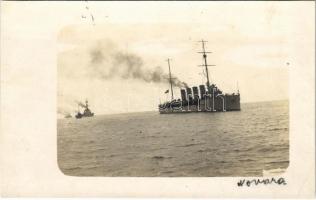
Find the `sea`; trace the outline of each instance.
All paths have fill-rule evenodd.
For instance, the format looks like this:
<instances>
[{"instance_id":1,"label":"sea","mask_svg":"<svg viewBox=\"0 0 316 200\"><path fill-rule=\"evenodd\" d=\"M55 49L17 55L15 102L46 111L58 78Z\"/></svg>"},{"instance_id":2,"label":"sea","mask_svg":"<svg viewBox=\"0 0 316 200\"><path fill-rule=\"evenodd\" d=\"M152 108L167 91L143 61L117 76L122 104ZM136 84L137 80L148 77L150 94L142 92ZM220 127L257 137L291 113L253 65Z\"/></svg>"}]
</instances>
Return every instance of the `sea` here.
<instances>
[{"instance_id":1,"label":"sea","mask_svg":"<svg viewBox=\"0 0 316 200\"><path fill-rule=\"evenodd\" d=\"M283 173L289 165L289 101L273 101L271 102L247 103L241 104L241 111L206 113L161 114L157 111L107 115L98 115L91 117L79 119L71 118L57 120L57 132L58 138L57 155L59 168L64 174L72 176L136 177L238 177L242 176L249 177L260 177Z\"/></svg>"}]
</instances>

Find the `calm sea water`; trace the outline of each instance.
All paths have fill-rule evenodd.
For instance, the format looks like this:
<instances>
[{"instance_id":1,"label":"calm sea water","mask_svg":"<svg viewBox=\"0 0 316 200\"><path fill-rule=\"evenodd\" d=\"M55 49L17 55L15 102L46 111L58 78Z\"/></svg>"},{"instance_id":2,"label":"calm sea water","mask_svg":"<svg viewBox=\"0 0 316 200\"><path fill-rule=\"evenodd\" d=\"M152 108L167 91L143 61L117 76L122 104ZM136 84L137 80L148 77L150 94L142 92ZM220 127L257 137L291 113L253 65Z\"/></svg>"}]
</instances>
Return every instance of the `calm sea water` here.
<instances>
[{"instance_id":1,"label":"calm sea water","mask_svg":"<svg viewBox=\"0 0 316 200\"><path fill-rule=\"evenodd\" d=\"M148 177L157 176L198 177L203 176L207 177L222 176L264 176L263 171L284 171L289 164L289 127L288 101L241 104L242 111L219 113L201 113L169 114L161 115L157 112L152 112L110 115L96 116L92 118L74 119L58 119L58 163L61 170L67 175L82 176L144 176Z\"/></svg>"}]
</instances>

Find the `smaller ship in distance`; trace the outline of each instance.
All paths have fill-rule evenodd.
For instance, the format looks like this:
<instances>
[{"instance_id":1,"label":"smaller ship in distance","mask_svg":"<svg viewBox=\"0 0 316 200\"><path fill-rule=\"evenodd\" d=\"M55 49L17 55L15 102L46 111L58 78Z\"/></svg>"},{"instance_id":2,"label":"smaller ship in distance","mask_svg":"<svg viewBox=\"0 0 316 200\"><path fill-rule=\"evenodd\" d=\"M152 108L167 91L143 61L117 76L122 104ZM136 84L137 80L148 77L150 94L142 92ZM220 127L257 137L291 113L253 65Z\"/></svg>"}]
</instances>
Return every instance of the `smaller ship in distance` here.
<instances>
[{"instance_id":1,"label":"smaller ship in distance","mask_svg":"<svg viewBox=\"0 0 316 200\"><path fill-rule=\"evenodd\" d=\"M65 114L64 118L72 118L71 114L67 113L68 114Z\"/></svg>"},{"instance_id":2,"label":"smaller ship in distance","mask_svg":"<svg viewBox=\"0 0 316 200\"><path fill-rule=\"evenodd\" d=\"M85 117L90 117L94 116L94 113L90 111L92 110L90 110L88 104L88 100L86 100L85 103L86 104L78 103L78 111L76 115L74 116L78 119ZM80 112L80 107L83 107L84 109L83 113Z\"/></svg>"}]
</instances>

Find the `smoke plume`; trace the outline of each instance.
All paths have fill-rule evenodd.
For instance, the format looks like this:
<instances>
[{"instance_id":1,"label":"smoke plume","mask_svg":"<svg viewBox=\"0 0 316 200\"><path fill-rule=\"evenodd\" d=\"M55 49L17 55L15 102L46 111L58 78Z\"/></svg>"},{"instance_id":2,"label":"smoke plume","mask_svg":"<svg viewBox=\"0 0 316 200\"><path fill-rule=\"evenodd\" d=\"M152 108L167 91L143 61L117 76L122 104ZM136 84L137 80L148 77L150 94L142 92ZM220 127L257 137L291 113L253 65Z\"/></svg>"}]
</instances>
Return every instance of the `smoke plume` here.
<instances>
[{"instance_id":1,"label":"smoke plume","mask_svg":"<svg viewBox=\"0 0 316 200\"><path fill-rule=\"evenodd\" d=\"M91 47L89 54L90 58L89 63L89 67L94 76L103 79L109 79L117 77L124 79L133 79L143 81L149 83L169 83L169 74L164 72L162 68L158 66L153 69L149 69L144 66L144 62L142 58L136 54L124 52L118 50L110 45L103 44L99 44L92 48ZM188 85L172 74L172 85L179 87L188 87Z\"/></svg>"},{"instance_id":2,"label":"smoke plume","mask_svg":"<svg viewBox=\"0 0 316 200\"><path fill-rule=\"evenodd\" d=\"M81 102L76 100L75 102L81 107L84 108L86 108L86 105L85 104Z\"/></svg>"}]
</instances>

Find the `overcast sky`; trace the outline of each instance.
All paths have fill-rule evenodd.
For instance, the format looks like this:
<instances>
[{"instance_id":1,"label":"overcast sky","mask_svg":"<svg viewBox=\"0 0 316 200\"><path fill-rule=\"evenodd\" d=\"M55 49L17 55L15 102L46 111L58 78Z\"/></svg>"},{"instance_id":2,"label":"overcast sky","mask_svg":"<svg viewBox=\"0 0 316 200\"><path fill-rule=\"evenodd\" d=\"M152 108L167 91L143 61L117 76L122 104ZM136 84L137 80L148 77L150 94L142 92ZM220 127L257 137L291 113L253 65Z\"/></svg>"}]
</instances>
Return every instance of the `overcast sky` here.
<instances>
[{"instance_id":1,"label":"overcast sky","mask_svg":"<svg viewBox=\"0 0 316 200\"><path fill-rule=\"evenodd\" d=\"M190 86L197 86L207 81L203 75L203 68L197 66L202 63L202 55L197 53L201 48L201 44L197 42L202 39L207 40L207 49L213 53L208 55L208 63L217 65L209 68L211 82L217 84L220 89L228 93L236 92L238 83L242 102L252 102L288 99L288 81L289 70L296 61L296 57L305 56L307 60L312 58L309 48L313 39L314 29L309 20L314 19L313 11L305 4L292 4L290 2L137 2L119 3L115 2L81 2L64 13L77 15L80 22L66 25L62 27L58 34L59 53L57 57L58 61L58 103L59 111L75 112L76 106L75 101L82 101L88 99L94 112L98 114L157 110L158 101L165 101L167 97L164 93L170 86L163 80L151 79L155 73L163 74L168 72L167 58L171 59L171 68L173 76L186 83ZM175 88L175 95L179 98L179 89Z\"/></svg>"}]
</instances>

